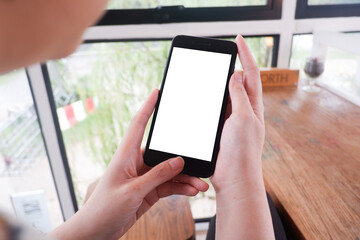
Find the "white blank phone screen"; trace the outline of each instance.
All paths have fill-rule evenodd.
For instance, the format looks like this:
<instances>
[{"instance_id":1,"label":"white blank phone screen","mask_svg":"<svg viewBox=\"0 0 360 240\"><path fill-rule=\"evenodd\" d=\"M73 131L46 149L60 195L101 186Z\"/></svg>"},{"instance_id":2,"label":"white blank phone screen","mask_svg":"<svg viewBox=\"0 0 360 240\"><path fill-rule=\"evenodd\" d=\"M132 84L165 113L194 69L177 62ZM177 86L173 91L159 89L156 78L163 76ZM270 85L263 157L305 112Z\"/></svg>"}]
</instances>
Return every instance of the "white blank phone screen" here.
<instances>
[{"instance_id":1,"label":"white blank phone screen","mask_svg":"<svg viewBox=\"0 0 360 240\"><path fill-rule=\"evenodd\" d=\"M225 92L227 77L231 60L231 54L216 53L212 52L174 47L172 53L155 123L149 147L151 149L183 156L190 157L206 161L211 161L222 106L222 102Z\"/></svg>"}]
</instances>

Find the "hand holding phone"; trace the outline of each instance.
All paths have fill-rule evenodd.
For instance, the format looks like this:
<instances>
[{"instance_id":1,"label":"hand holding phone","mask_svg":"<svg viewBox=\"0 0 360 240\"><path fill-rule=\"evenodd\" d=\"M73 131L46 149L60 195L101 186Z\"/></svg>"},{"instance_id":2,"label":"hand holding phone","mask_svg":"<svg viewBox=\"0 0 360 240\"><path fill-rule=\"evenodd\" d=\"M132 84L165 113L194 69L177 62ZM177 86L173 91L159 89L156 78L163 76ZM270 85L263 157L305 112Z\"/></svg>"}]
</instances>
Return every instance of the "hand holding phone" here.
<instances>
[{"instance_id":1,"label":"hand holding phone","mask_svg":"<svg viewBox=\"0 0 360 240\"><path fill-rule=\"evenodd\" d=\"M229 84L229 90L231 102L229 102L224 127L222 133L216 169L214 174L210 179L216 191L216 238L227 239L275 239L272 224L272 220L266 195L262 173L261 158L264 141L265 132L264 121L264 109L262 97L262 89L259 69L251 53L244 40L240 35L235 40L238 48L238 52L243 71L238 71L233 74Z\"/></svg>"},{"instance_id":2,"label":"hand holding phone","mask_svg":"<svg viewBox=\"0 0 360 240\"><path fill-rule=\"evenodd\" d=\"M237 50L235 43L228 41L214 39L183 36L177 36L173 40L164 76L149 135L144 155L144 160L147 165L154 166L170 158L177 156L183 157L185 161L183 173L194 176L208 177L213 174L218 151L221 132L224 120L228 96L228 83L234 68Z\"/></svg>"}]
</instances>

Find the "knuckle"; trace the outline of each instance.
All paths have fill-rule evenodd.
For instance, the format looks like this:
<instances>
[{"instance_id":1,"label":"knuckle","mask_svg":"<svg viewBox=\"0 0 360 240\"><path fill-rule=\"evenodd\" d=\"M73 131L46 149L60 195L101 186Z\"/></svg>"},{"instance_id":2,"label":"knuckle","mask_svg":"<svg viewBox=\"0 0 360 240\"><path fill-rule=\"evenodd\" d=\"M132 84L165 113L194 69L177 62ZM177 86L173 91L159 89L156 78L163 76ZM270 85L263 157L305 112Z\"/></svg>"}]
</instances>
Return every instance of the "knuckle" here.
<instances>
[{"instance_id":1,"label":"knuckle","mask_svg":"<svg viewBox=\"0 0 360 240\"><path fill-rule=\"evenodd\" d=\"M141 190L142 189L140 185L135 183L131 183L127 184L124 184L121 189L121 193L122 197L124 197L127 201L134 202L138 200L140 196Z\"/></svg>"},{"instance_id":2,"label":"knuckle","mask_svg":"<svg viewBox=\"0 0 360 240\"><path fill-rule=\"evenodd\" d=\"M246 111L242 111L233 116L235 117L233 119L235 125L240 127L241 128L245 126L250 126L254 124L256 120L254 114L251 112Z\"/></svg>"},{"instance_id":3,"label":"knuckle","mask_svg":"<svg viewBox=\"0 0 360 240\"><path fill-rule=\"evenodd\" d=\"M131 123L135 125L142 125L144 121L145 120L143 120L145 116L144 115L143 113L139 112L132 118Z\"/></svg>"},{"instance_id":4,"label":"knuckle","mask_svg":"<svg viewBox=\"0 0 360 240\"><path fill-rule=\"evenodd\" d=\"M137 124L138 120L138 117L136 113L132 119L131 119L130 123L131 125L136 124Z\"/></svg>"},{"instance_id":5,"label":"knuckle","mask_svg":"<svg viewBox=\"0 0 360 240\"><path fill-rule=\"evenodd\" d=\"M247 69L246 68L245 75L247 75L258 76L260 80L260 69L258 65L256 64L254 64L254 65Z\"/></svg>"},{"instance_id":6,"label":"knuckle","mask_svg":"<svg viewBox=\"0 0 360 240\"><path fill-rule=\"evenodd\" d=\"M264 112L265 108L264 102L261 100L259 105L260 105L261 110Z\"/></svg>"},{"instance_id":7,"label":"knuckle","mask_svg":"<svg viewBox=\"0 0 360 240\"><path fill-rule=\"evenodd\" d=\"M243 111L239 114L239 118L240 116L242 120L247 122L247 123L251 122L250 123L254 121L255 120L253 112L249 111Z\"/></svg>"},{"instance_id":8,"label":"knuckle","mask_svg":"<svg viewBox=\"0 0 360 240\"><path fill-rule=\"evenodd\" d=\"M260 112L263 117L265 111L265 107L263 103L261 103L260 106Z\"/></svg>"},{"instance_id":9,"label":"knuckle","mask_svg":"<svg viewBox=\"0 0 360 240\"><path fill-rule=\"evenodd\" d=\"M235 89L235 94L237 91L237 94L245 95L247 95L247 93L243 85L244 84L236 84L234 82L232 87ZM239 96L241 95L237 95Z\"/></svg>"},{"instance_id":10,"label":"knuckle","mask_svg":"<svg viewBox=\"0 0 360 240\"><path fill-rule=\"evenodd\" d=\"M244 86L239 84L238 87L239 90L242 94L247 95L247 94L246 90Z\"/></svg>"},{"instance_id":11,"label":"knuckle","mask_svg":"<svg viewBox=\"0 0 360 240\"><path fill-rule=\"evenodd\" d=\"M253 105L256 106L257 109L259 113L264 113L264 104L262 100L261 99L257 99L259 100L255 101Z\"/></svg>"},{"instance_id":12,"label":"knuckle","mask_svg":"<svg viewBox=\"0 0 360 240\"><path fill-rule=\"evenodd\" d=\"M260 69L258 65L256 64L251 68L251 72L252 70L255 74L256 72L260 77Z\"/></svg>"},{"instance_id":13,"label":"knuckle","mask_svg":"<svg viewBox=\"0 0 360 240\"><path fill-rule=\"evenodd\" d=\"M158 165L154 170L154 175L159 178L162 178L166 176L168 172L167 165L163 163L163 164Z\"/></svg>"}]
</instances>

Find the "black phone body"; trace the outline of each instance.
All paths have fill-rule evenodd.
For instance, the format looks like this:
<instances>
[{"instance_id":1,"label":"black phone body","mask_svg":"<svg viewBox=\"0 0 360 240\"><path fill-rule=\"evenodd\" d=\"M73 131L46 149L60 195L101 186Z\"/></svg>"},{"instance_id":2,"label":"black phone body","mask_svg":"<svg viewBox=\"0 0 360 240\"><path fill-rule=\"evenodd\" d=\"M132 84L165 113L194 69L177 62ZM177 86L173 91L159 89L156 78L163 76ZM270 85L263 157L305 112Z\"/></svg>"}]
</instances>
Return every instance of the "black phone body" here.
<instances>
[{"instance_id":1,"label":"black phone body","mask_svg":"<svg viewBox=\"0 0 360 240\"><path fill-rule=\"evenodd\" d=\"M209 177L213 174L219 149L220 140L228 98L228 86L230 77L234 70L237 48L235 42L215 39L186 36L180 35L173 39L152 121L143 159L147 165L154 166L172 157L181 156L185 162L183 173L193 176L202 177Z\"/></svg>"}]
</instances>

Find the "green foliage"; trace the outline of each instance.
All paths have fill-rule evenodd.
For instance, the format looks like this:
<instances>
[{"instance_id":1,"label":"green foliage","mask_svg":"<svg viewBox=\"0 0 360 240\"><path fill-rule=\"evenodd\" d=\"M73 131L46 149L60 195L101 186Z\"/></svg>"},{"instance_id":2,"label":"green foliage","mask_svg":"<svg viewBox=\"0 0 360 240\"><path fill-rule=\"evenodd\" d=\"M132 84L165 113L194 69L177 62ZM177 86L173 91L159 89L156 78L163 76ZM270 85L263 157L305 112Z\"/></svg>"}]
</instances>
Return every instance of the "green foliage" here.
<instances>
[{"instance_id":1,"label":"green foliage","mask_svg":"<svg viewBox=\"0 0 360 240\"><path fill-rule=\"evenodd\" d=\"M261 67L271 67L272 53L272 47L266 47L266 38L264 37L247 37L249 38L245 38L245 40L256 61L260 68Z\"/></svg>"},{"instance_id":2,"label":"green foliage","mask_svg":"<svg viewBox=\"0 0 360 240\"><path fill-rule=\"evenodd\" d=\"M170 42L158 42L107 43L91 44L87 50L80 54L85 54L88 62L87 67L89 71L87 74L80 76L69 70L70 68L74 71L71 65L67 65L68 71L60 71L64 82L70 82L76 93L79 98L84 100L88 97L92 97L99 102L96 112L84 121L76 125L72 128L64 132L65 145L70 148L73 142L82 142L89 148L93 158L107 165L109 162L127 128L131 118L135 113L152 90L160 85L167 55L169 50ZM70 64L65 60L61 60L56 63L62 68L63 63Z\"/></svg>"}]
</instances>

